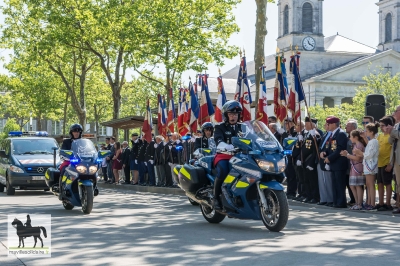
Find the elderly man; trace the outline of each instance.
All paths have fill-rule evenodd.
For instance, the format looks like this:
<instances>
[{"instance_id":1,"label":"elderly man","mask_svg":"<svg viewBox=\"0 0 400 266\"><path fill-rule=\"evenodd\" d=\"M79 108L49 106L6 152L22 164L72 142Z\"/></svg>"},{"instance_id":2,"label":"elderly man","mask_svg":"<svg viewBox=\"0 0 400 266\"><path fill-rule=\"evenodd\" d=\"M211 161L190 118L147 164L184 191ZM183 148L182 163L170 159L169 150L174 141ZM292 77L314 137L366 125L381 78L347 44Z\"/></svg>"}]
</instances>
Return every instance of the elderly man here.
<instances>
[{"instance_id":1,"label":"elderly man","mask_svg":"<svg viewBox=\"0 0 400 266\"><path fill-rule=\"evenodd\" d=\"M332 176L331 172L326 169L326 164L324 163L324 159L320 159L317 167L318 177L318 182L320 197L320 201L317 205L325 205L329 207L333 207L333 203L332 180ZM328 125L326 122L324 126L325 132L325 133L321 139L321 143L319 147L320 152L323 152L327 147L327 143L332 133L332 132L329 131Z\"/></svg>"},{"instance_id":2,"label":"elderly man","mask_svg":"<svg viewBox=\"0 0 400 266\"><path fill-rule=\"evenodd\" d=\"M278 127L276 123L269 123L269 125L268 126L271 131L274 135L276 139L277 139L279 143L282 143L282 136L278 131Z\"/></svg>"},{"instance_id":3,"label":"elderly man","mask_svg":"<svg viewBox=\"0 0 400 266\"><path fill-rule=\"evenodd\" d=\"M340 152L347 149L347 137L345 133L340 130L340 119L334 116L326 119L326 123L328 124L328 130L332 132L331 136L330 136L325 145L326 145L325 149L320 153L320 158L324 160L324 162L327 166L324 167L332 172L333 203L333 208L347 208L347 203L345 191L346 187L346 173L348 166L348 162L347 158L340 155Z\"/></svg>"},{"instance_id":4,"label":"elderly man","mask_svg":"<svg viewBox=\"0 0 400 266\"><path fill-rule=\"evenodd\" d=\"M352 153L352 149L353 145L350 139L350 135L351 131L356 130L358 127L357 121L354 119L349 119L346 124L346 125L345 129L348 136L347 148L347 152L351 155ZM350 198L350 202L349 200L348 204L351 205L355 204L355 199L353 194L350 188L349 182L350 166L350 161L349 159L348 168L348 169L346 173L346 185Z\"/></svg>"},{"instance_id":5,"label":"elderly man","mask_svg":"<svg viewBox=\"0 0 400 266\"><path fill-rule=\"evenodd\" d=\"M390 162L393 163L394 167L394 171L396 178L396 190L397 194L396 207L397 207L393 212L393 213L398 214L400 214L400 122L399 124L400 118L400 105L396 107L396 110L393 115L397 123L393 126L388 125L387 127L386 125L386 133L390 134L389 141L390 144L392 144L392 148Z\"/></svg>"}]
</instances>

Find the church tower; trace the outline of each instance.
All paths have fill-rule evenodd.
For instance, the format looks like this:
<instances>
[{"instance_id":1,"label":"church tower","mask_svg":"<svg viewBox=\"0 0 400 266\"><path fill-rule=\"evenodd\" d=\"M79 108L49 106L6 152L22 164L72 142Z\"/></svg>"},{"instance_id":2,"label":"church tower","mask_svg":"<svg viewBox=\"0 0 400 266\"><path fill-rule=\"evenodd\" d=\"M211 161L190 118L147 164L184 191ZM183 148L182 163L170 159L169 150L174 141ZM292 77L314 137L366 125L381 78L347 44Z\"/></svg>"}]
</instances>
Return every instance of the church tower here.
<instances>
[{"instance_id":1,"label":"church tower","mask_svg":"<svg viewBox=\"0 0 400 266\"><path fill-rule=\"evenodd\" d=\"M286 51L290 50L290 45L293 45L293 49L297 44L299 50L312 51L324 51L323 19L323 0L279 0L278 6L279 14L279 19L278 26L279 26L277 43L279 49Z\"/></svg>"},{"instance_id":2,"label":"church tower","mask_svg":"<svg viewBox=\"0 0 400 266\"><path fill-rule=\"evenodd\" d=\"M399 29L400 21L400 0L379 0L379 2L375 4L379 7L379 40L378 49L382 51L390 49L400 52L400 27Z\"/></svg>"}]
</instances>

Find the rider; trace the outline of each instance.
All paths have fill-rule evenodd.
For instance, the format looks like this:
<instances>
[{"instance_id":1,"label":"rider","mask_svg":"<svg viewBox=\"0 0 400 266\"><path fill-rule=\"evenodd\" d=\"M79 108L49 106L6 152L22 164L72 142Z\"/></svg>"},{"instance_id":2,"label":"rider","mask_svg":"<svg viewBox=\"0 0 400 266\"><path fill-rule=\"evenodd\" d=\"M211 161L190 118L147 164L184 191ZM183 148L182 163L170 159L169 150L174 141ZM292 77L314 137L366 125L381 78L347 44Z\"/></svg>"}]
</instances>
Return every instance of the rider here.
<instances>
[{"instance_id":1,"label":"rider","mask_svg":"<svg viewBox=\"0 0 400 266\"><path fill-rule=\"evenodd\" d=\"M83 129L81 125L79 124L73 124L70 128L69 132L70 138L66 139L64 139L62 145L61 149L64 150L71 150L73 141L81 138L82 136ZM62 200L62 178L65 171L65 168L70 164L69 160L64 159L64 160L60 167L59 189L59 199Z\"/></svg>"},{"instance_id":2,"label":"rider","mask_svg":"<svg viewBox=\"0 0 400 266\"><path fill-rule=\"evenodd\" d=\"M216 125L215 128L214 139L217 146L217 150L222 151L229 151L235 149L231 142L232 137L237 137L241 131L241 124L239 124L240 115L242 111L242 106L239 102L231 100L227 102L223 105L222 110L224 118L224 122ZM220 153L216 155L214 161L214 165L217 170L217 175L214 184L214 189L213 208L217 210L221 210L222 208L221 204L219 201L219 196L221 193L221 186L224 180L229 172L229 160L233 155L222 154Z\"/></svg>"},{"instance_id":3,"label":"rider","mask_svg":"<svg viewBox=\"0 0 400 266\"><path fill-rule=\"evenodd\" d=\"M196 150L200 148L214 148L210 146L209 140L211 140L214 132L214 127L212 123L210 122L205 122L201 127L203 137L199 138L196 138L194 148L194 150Z\"/></svg>"}]
</instances>

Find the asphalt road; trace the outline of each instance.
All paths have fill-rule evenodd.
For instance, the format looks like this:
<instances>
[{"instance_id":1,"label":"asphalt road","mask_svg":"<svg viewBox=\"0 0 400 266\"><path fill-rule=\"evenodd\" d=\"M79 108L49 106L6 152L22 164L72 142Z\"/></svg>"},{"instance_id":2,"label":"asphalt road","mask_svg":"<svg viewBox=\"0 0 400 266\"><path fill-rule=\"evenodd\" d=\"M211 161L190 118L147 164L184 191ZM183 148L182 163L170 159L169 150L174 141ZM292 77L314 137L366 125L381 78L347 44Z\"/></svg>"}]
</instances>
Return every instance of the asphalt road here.
<instances>
[{"instance_id":1,"label":"asphalt road","mask_svg":"<svg viewBox=\"0 0 400 266\"><path fill-rule=\"evenodd\" d=\"M371 212L363 213L310 206L291 206L289 220L286 228L280 233L269 232L260 221L226 219L219 225L210 224L204 220L198 206L191 206L184 196L165 195L124 190L103 189L95 200L94 211L89 215L84 215L79 208L69 211L65 210L55 196L48 192L37 192L17 191L15 196L10 196L0 193L0 242L0 265L165 265L349 265L398 265L400 261L400 218ZM7 257L7 214L23 214L52 214L52 258L29 258ZM26 246L33 245L33 238L25 239Z\"/></svg>"}]
</instances>

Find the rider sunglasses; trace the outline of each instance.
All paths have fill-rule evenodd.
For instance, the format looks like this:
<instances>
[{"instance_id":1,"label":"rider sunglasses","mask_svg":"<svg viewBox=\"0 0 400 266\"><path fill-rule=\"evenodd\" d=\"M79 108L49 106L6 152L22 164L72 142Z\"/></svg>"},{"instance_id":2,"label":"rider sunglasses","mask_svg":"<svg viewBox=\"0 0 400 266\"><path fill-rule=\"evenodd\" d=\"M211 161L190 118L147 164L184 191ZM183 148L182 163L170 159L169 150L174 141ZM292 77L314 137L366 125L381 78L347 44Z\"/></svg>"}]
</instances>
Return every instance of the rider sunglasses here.
<instances>
[{"instance_id":1,"label":"rider sunglasses","mask_svg":"<svg viewBox=\"0 0 400 266\"><path fill-rule=\"evenodd\" d=\"M73 129L72 132L83 132L79 129Z\"/></svg>"},{"instance_id":2,"label":"rider sunglasses","mask_svg":"<svg viewBox=\"0 0 400 266\"><path fill-rule=\"evenodd\" d=\"M212 127L208 127L208 128L203 129L206 131L212 131L214 129Z\"/></svg>"}]
</instances>

